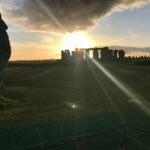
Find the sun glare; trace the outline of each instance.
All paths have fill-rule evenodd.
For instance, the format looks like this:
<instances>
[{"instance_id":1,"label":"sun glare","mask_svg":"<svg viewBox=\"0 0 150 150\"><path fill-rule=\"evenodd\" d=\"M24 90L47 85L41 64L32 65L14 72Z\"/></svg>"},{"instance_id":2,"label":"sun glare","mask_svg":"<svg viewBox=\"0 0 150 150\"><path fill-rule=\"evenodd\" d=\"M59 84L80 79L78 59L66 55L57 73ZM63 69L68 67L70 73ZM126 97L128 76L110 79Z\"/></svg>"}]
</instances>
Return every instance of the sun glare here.
<instances>
[{"instance_id":1,"label":"sun glare","mask_svg":"<svg viewBox=\"0 0 150 150\"><path fill-rule=\"evenodd\" d=\"M85 32L75 32L71 33L67 33L64 37L62 46L64 50L65 49L74 50L76 48L87 48L93 46L93 43Z\"/></svg>"}]
</instances>

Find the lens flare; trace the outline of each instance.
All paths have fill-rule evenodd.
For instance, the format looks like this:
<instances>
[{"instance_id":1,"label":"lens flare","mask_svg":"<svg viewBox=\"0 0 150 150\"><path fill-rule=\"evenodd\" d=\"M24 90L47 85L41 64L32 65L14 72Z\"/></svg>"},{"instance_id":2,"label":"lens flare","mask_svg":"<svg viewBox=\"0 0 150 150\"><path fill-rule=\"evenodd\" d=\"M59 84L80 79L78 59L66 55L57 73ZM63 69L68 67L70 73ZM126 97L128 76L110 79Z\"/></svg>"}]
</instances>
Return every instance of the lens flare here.
<instances>
[{"instance_id":1,"label":"lens flare","mask_svg":"<svg viewBox=\"0 0 150 150\"><path fill-rule=\"evenodd\" d=\"M76 108L76 104L75 106L73 103L72 108Z\"/></svg>"},{"instance_id":2,"label":"lens flare","mask_svg":"<svg viewBox=\"0 0 150 150\"><path fill-rule=\"evenodd\" d=\"M67 103L67 104L70 108L74 109L78 109L82 107L78 104L70 102Z\"/></svg>"}]
</instances>

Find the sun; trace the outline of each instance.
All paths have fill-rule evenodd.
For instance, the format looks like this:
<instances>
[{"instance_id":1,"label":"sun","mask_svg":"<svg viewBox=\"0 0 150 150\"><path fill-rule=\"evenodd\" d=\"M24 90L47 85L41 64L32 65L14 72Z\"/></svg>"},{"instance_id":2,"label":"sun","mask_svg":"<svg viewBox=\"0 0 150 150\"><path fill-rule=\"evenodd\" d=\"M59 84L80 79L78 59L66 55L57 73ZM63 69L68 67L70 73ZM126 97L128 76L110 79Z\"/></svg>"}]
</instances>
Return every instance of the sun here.
<instances>
[{"instance_id":1,"label":"sun","mask_svg":"<svg viewBox=\"0 0 150 150\"><path fill-rule=\"evenodd\" d=\"M73 49L77 48L87 48L92 46L93 44L92 40L91 40L85 32L77 31L79 32L68 33L64 36L62 46L63 49L75 50Z\"/></svg>"}]
</instances>

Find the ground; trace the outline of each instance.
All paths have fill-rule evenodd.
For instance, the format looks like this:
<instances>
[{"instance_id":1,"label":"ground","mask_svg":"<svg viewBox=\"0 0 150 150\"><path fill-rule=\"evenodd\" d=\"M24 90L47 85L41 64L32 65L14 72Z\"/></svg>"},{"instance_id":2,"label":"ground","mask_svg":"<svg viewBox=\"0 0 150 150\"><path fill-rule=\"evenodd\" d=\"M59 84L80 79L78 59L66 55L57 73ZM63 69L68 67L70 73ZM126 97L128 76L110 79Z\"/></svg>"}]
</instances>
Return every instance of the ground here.
<instances>
[{"instance_id":1,"label":"ground","mask_svg":"<svg viewBox=\"0 0 150 150\"><path fill-rule=\"evenodd\" d=\"M58 145L65 140L73 138L79 139L79 135L84 136L103 131L119 127L123 122L132 127L136 127L144 130L149 130L150 120L149 113L135 103L129 100L133 100L123 92L100 70L91 62L81 64L52 66L44 65L40 66L35 64L26 66L22 65L18 65L8 66L5 72L5 89L1 92L0 103L0 137L1 141L0 146L3 149L15 149L32 148L35 146L44 147L48 145ZM150 71L149 66L140 66L106 62L101 64L114 75L117 80L121 81L132 94L137 95L143 100L145 105L149 108L150 96L149 92L150 86ZM116 130L115 132L102 136L92 140L92 139L65 146L59 147L56 149L66 149L77 149L96 149L100 146L105 145L103 149L107 149L107 146L115 149L116 143L122 144L124 142L122 130ZM150 135L133 131L129 127L127 137L128 145L133 148L136 144L139 149L150 149L149 140Z\"/></svg>"}]
</instances>

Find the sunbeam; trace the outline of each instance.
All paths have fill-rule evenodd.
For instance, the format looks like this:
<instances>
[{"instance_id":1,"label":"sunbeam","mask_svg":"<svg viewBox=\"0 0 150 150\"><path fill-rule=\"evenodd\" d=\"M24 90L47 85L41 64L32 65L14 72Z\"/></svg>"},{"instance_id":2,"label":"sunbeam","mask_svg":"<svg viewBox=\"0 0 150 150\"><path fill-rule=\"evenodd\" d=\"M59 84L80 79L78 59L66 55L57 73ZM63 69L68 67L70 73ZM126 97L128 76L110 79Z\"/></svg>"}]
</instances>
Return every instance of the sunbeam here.
<instances>
[{"instance_id":1,"label":"sunbeam","mask_svg":"<svg viewBox=\"0 0 150 150\"><path fill-rule=\"evenodd\" d=\"M106 97L106 98L109 102L111 105L115 110L121 121L124 122L124 119L119 110L115 103L113 102L107 91L104 86L104 85L96 73L89 61L86 59L87 61L87 63L89 67L93 74L93 75L95 78L100 87L104 93Z\"/></svg>"},{"instance_id":2,"label":"sunbeam","mask_svg":"<svg viewBox=\"0 0 150 150\"><path fill-rule=\"evenodd\" d=\"M50 10L50 8L46 8L48 7L44 4L45 3L40 0L36 0L37 3L47 14L58 26L61 30L62 32L66 33L67 31L64 27L59 21L53 14Z\"/></svg>"},{"instance_id":3,"label":"sunbeam","mask_svg":"<svg viewBox=\"0 0 150 150\"><path fill-rule=\"evenodd\" d=\"M86 52L85 54L92 63L107 76L120 90L132 100L136 100L140 102L136 103L138 107L148 114L149 115L150 115L150 111L149 107L144 104L145 100L139 96L132 90L123 83L118 79L109 71L104 67L97 61L94 59L90 58L88 54Z\"/></svg>"}]
</instances>

